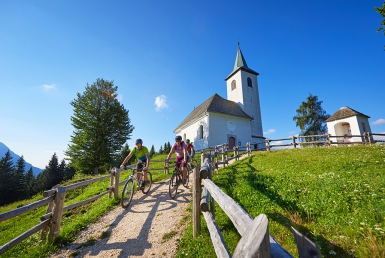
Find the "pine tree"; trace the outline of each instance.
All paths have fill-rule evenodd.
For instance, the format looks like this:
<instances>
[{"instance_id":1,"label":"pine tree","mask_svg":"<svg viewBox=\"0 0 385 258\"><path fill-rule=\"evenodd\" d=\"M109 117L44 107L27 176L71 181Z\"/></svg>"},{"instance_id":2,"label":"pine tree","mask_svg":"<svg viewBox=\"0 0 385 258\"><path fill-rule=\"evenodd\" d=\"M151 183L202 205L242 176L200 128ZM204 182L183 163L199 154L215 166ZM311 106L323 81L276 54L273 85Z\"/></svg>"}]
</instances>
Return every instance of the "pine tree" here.
<instances>
[{"instance_id":1,"label":"pine tree","mask_svg":"<svg viewBox=\"0 0 385 258\"><path fill-rule=\"evenodd\" d=\"M293 117L293 120L296 121L296 126L299 126L301 130L301 135L305 136L308 135L319 135L327 133L327 128L325 120L331 117L321 108L322 101L318 101L318 97L311 94L309 94L306 102L302 102L300 106L296 111L298 115Z\"/></svg>"},{"instance_id":2,"label":"pine tree","mask_svg":"<svg viewBox=\"0 0 385 258\"><path fill-rule=\"evenodd\" d=\"M156 154L155 153L154 145L152 145L151 149L149 155L150 153L150 157L152 157Z\"/></svg>"},{"instance_id":3,"label":"pine tree","mask_svg":"<svg viewBox=\"0 0 385 258\"><path fill-rule=\"evenodd\" d=\"M22 155L17 162L16 166L14 170L14 175L15 185L13 189L14 193L14 198L16 198L12 201L22 200L26 198L27 197L26 192L25 172L25 161Z\"/></svg>"},{"instance_id":4,"label":"pine tree","mask_svg":"<svg viewBox=\"0 0 385 258\"><path fill-rule=\"evenodd\" d=\"M113 163L113 167L120 167L120 166L124 160L129 154L131 151L128 144L126 142L122 149L118 152L115 158L115 162ZM132 164L135 160L135 156L134 156L130 158L131 159L127 161L126 165L128 165Z\"/></svg>"},{"instance_id":5,"label":"pine tree","mask_svg":"<svg viewBox=\"0 0 385 258\"><path fill-rule=\"evenodd\" d=\"M163 150L162 145L159 150L159 154L163 154Z\"/></svg>"},{"instance_id":6,"label":"pine tree","mask_svg":"<svg viewBox=\"0 0 385 258\"><path fill-rule=\"evenodd\" d=\"M167 143L164 143L163 152L165 155L167 152Z\"/></svg>"},{"instance_id":7,"label":"pine tree","mask_svg":"<svg viewBox=\"0 0 385 258\"><path fill-rule=\"evenodd\" d=\"M45 189L43 190L47 190L50 189L61 182L61 178L59 168L58 159L56 153L54 153L51 158L48 165L45 168L48 174L48 176L47 180L45 184Z\"/></svg>"},{"instance_id":8,"label":"pine tree","mask_svg":"<svg viewBox=\"0 0 385 258\"><path fill-rule=\"evenodd\" d=\"M87 85L83 94L78 93L77 98L70 102L74 109L74 115L70 118L75 129L71 137L71 141L65 154L68 156L72 166L78 172L89 174L97 174L100 169L108 169L114 160L115 154L129 138L134 128L130 123L128 112L124 107L115 97L118 87L114 86L113 82L102 79L98 79L91 85Z\"/></svg>"},{"instance_id":9,"label":"pine tree","mask_svg":"<svg viewBox=\"0 0 385 258\"><path fill-rule=\"evenodd\" d=\"M13 172L14 168L12 158L10 154L10 151L8 150L5 155L5 156L1 158L0 163L0 197L1 195L0 202L0 206L3 205L10 203L14 198L12 196L12 188L14 184L14 179Z\"/></svg>"},{"instance_id":10,"label":"pine tree","mask_svg":"<svg viewBox=\"0 0 385 258\"><path fill-rule=\"evenodd\" d=\"M35 179L32 168L31 166L30 168L25 175L26 191L26 198L32 197L35 194L34 189Z\"/></svg>"},{"instance_id":11,"label":"pine tree","mask_svg":"<svg viewBox=\"0 0 385 258\"><path fill-rule=\"evenodd\" d=\"M171 150L171 145L169 141L168 141L167 145L167 149L166 154L168 154Z\"/></svg>"}]
</instances>

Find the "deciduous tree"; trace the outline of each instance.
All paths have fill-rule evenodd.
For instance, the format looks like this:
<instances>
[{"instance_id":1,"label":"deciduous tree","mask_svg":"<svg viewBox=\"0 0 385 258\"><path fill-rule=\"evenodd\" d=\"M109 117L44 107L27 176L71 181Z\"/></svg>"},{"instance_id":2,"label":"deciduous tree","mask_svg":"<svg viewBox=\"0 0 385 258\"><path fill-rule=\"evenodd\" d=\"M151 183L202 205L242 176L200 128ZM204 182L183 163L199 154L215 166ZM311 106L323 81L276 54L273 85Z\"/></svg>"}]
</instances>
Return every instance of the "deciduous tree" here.
<instances>
[{"instance_id":1,"label":"deciduous tree","mask_svg":"<svg viewBox=\"0 0 385 258\"><path fill-rule=\"evenodd\" d=\"M98 79L91 85L87 85L83 94L78 93L76 98L71 103L74 109L74 115L70 118L74 127L74 131L71 137L71 141L65 154L68 156L72 166L79 172L87 174L97 174L100 168L109 169L114 159L115 154L129 138L134 128L130 123L128 112L124 107L116 98L116 93L118 88L113 82L102 79Z\"/></svg>"},{"instance_id":2,"label":"deciduous tree","mask_svg":"<svg viewBox=\"0 0 385 258\"><path fill-rule=\"evenodd\" d=\"M383 7L374 7L375 10L381 15L384 20L381 22L381 26L377 29L377 32L383 31L385 37L385 0L382 6ZM385 44L384 46L384 52L385 50Z\"/></svg>"}]
</instances>

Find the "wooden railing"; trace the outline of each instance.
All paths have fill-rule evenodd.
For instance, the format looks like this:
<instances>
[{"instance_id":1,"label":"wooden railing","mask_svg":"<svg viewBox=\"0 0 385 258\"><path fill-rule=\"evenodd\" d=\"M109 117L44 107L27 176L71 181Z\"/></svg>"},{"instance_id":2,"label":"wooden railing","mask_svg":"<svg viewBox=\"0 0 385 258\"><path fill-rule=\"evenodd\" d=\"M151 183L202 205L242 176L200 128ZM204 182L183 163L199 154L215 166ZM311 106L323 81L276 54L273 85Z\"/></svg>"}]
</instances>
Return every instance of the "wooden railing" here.
<instances>
[{"instance_id":1,"label":"wooden railing","mask_svg":"<svg viewBox=\"0 0 385 258\"><path fill-rule=\"evenodd\" d=\"M369 133L365 132L361 135L353 135L333 136L329 134L319 135L296 136L292 136L287 138L277 139L270 139L266 138L265 141L252 143L250 144L257 146L262 145L265 147L257 147L257 150L266 150L270 151L272 148L283 147L291 147L295 148L300 145L307 146L311 145L324 146L340 145L361 144L373 144L379 142L385 142L385 140L373 140L373 136L385 136L385 134L375 133ZM289 143L285 143L277 144L272 145L271 142L286 142L290 141ZM351 141L355 138L360 138L359 141Z\"/></svg>"},{"instance_id":2,"label":"wooden railing","mask_svg":"<svg viewBox=\"0 0 385 258\"><path fill-rule=\"evenodd\" d=\"M70 210L94 201L109 193L109 197L119 198L119 186L125 184L126 179L120 182L119 181L121 169L113 168L108 175L88 180L65 186L58 185L49 190L43 192L43 197L47 197L46 198L33 203L5 213L0 214L0 222L8 220L43 206L47 205L46 213L40 218L40 222L32 228L13 239L9 242L0 247L0 254L4 253L30 236L41 230L41 240L48 240L51 244L55 238L59 236L63 212ZM64 207L66 193L71 190L103 180L109 178L110 178L110 183L105 192L101 193L90 198ZM149 171L162 170L166 173L169 172L162 168L150 168ZM130 165L126 168L132 168L137 165ZM151 162L165 162L163 161L151 160Z\"/></svg>"},{"instance_id":3,"label":"wooden railing","mask_svg":"<svg viewBox=\"0 0 385 258\"><path fill-rule=\"evenodd\" d=\"M215 185L211 179L213 167L211 159L214 155L210 154L205 155L202 151L201 162L202 166L197 166L193 171L193 237L196 237L201 228L200 215L202 213L207 225L217 257L249 257L283 258L294 257L275 241L274 237L269 234L268 225L268 220L265 214L261 214L253 219L247 212L230 197L223 192L220 188ZM231 220L241 237L234 251L232 256L226 244L219 228L214 218L215 214L214 203L214 199ZM298 246L299 257L308 257L321 258L321 253L317 246L307 238L299 232L292 228L293 233Z\"/></svg>"}]
</instances>

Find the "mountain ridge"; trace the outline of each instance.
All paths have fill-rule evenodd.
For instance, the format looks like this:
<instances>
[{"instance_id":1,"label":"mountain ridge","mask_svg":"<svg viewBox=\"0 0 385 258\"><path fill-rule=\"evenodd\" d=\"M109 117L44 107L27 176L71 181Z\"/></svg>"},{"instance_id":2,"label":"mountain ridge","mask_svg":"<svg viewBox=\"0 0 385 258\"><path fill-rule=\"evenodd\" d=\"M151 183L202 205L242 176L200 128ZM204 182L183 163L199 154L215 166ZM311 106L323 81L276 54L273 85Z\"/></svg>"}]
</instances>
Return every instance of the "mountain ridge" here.
<instances>
[{"instance_id":1,"label":"mountain ridge","mask_svg":"<svg viewBox=\"0 0 385 258\"><path fill-rule=\"evenodd\" d=\"M9 147L7 147L4 143L0 142L0 158L3 158L8 150L10 151L10 156L11 154L13 164L16 165L17 161L22 157L12 151ZM40 173L41 173L43 169L35 167L30 163L25 160L25 172L27 172L32 166L33 173L35 177Z\"/></svg>"}]
</instances>

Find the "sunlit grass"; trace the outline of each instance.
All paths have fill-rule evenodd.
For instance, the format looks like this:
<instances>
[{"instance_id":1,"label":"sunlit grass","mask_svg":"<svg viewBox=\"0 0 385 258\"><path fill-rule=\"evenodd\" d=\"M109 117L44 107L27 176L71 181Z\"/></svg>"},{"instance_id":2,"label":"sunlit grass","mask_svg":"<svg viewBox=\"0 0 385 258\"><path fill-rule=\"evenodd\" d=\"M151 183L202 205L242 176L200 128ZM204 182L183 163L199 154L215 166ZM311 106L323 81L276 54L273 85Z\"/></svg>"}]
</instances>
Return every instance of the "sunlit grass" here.
<instances>
[{"instance_id":1,"label":"sunlit grass","mask_svg":"<svg viewBox=\"0 0 385 258\"><path fill-rule=\"evenodd\" d=\"M385 146L355 146L350 147L311 148L261 152L219 171L218 175L214 175L213 181L246 210L253 218L262 213L266 214L269 220L269 231L283 247L295 256L298 256L294 238L290 230L291 225L320 246L323 257L384 257L385 247L385 174ZM180 250L199 256L200 249L211 257L215 257L213 248L204 245L211 240L202 220L202 234L197 238L191 241L192 227L188 228L180 243ZM215 218L222 232L230 251L233 252L240 238L231 222L217 205L217 210ZM178 257L184 256L178 252Z\"/></svg>"}]
</instances>

